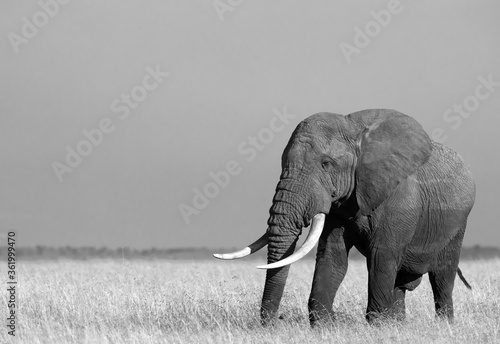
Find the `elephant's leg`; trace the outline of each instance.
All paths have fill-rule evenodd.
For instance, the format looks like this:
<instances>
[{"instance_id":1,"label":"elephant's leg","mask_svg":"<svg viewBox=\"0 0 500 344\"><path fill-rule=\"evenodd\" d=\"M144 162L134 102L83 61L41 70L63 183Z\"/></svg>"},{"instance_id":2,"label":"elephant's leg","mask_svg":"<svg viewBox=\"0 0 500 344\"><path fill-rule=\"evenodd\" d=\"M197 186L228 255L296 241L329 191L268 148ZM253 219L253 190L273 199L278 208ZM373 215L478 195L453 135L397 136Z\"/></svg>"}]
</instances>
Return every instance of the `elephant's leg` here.
<instances>
[{"instance_id":1,"label":"elephant's leg","mask_svg":"<svg viewBox=\"0 0 500 344\"><path fill-rule=\"evenodd\" d=\"M454 313L453 308L453 303L452 294L456 272L456 268L454 269L450 267L448 268L431 272L429 272L429 279L432 287L434 298L436 313L436 316L446 318L451 322L453 322Z\"/></svg>"},{"instance_id":2,"label":"elephant's leg","mask_svg":"<svg viewBox=\"0 0 500 344\"><path fill-rule=\"evenodd\" d=\"M334 317L332 306L337 291L346 273L348 264L348 252L352 245L346 245L344 238L344 227L337 227L331 230L325 230L322 235L318 244L316 263L311 292L308 303L309 317L312 327L320 320L332 321Z\"/></svg>"},{"instance_id":3,"label":"elephant's leg","mask_svg":"<svg viewBox=\"0 0 500 344\"><path fill-rule=\"evenodd\" d=\"M395 299L394 288L401 256L400 251L374 249L367 261L369 274L368 279L368 304L366 314L366 319L371 323L382 317L390 316L391 311L394 307ZM398 293L398 298L403 298L404 294Z\"/></svg>"},{"instance_id":4,"label":"elephant's leg","mask_svg":"<svg viewBox=\"0 0 500 344\"><path fill-rule=\"evenodd\" d=\"M400 321L405 320L406 316L405 301L405 297L406 291L411 291L415 289L420 283L422 278L421 275L415 275L406 273L400 271L397 276L393 292L394 296L393 313L395 318Z\"/></svg>"},{"instance_id":5,"label":"elephant's leg","mask_svg":"<svg viewBox=\"0 0 500 344\"><path fill-rule=\"evenodd\" d=\"M436 262L429 273L429 278L433 293L436 312L437 317L447 318L449 322L453 322L454 315L452 294L460 255L460 250L463 238L465 226L458 233L439 255Z\"/></svg>"},{"instance_id":6,"label":"elephant's leg","mask_svg":"<svg viewBox=\"0 0 500 344\"><path fill-rule=\"evenodd\" d=\"M394 300L393 310L394 316L396 320L401 321L405 320L406 316L405 300L406 288L402 287L396 287L394 290Z\"/></svg>"}]
</instances>

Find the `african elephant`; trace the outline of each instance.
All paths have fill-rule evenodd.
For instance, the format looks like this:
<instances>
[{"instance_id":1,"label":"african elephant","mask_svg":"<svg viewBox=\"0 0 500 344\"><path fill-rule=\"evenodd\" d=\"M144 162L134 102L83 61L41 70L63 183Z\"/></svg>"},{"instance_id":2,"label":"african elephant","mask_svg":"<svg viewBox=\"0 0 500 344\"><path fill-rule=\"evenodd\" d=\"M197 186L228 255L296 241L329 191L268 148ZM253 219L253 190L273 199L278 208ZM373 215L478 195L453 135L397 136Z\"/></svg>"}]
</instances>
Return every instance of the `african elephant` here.
<instances>
[{"instance_id":1,"label":"african elephant","mask_svg":"<svg viewBox=\"0 0 500 344\"><path fill-rule=\"evenodd\" d=\"M266 233L253 244L240 251L213 255L221 259L241 258L268 245L268 265L258 267L267 269L261 308L261 318L264 325L275 319L289 270L289 265L301 258L318 243L315 270L308 304L310 324L334 318L332 306L334 298L347 270L349 250L354 246L365 256L368 270L368 303L365 316L369 322L389 316L400 319L405 317L405 292L417 288L423 274L429 273L437 315L453 321L453 305L452 294L456 273L469 288L458 267L459 256L468 216L475 202L475 184L468 166L456 152L430 139L420 124L413 118L393 110L379 109L359 111L346 116L330 113L318 113L302 121L294 131L282 155L282 172L275 191ZM304 244L293 254L297 240L303 228L311 223L311 228Z\"/></svg>"}]
</instances>

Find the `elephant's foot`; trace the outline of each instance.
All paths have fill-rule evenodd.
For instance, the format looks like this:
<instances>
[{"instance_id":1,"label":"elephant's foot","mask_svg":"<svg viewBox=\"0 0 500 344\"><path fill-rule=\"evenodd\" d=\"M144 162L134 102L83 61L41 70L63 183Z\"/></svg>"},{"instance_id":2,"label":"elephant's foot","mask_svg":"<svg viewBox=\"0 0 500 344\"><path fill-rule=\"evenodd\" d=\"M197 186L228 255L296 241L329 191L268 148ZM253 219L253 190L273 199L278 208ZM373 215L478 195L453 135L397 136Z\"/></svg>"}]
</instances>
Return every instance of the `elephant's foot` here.
<instances>
[{"instance_id":1,"label":"elephant's foot","mask_svg":"<svg viewBox=\"0 0 500 344\"><path fill-rule=\"evenodd\" d=\"M311 327L314 327L332 325L335 321L335 315L333 311L329 311L331 312L320 312L322 313L314 312L310 312L309 314L309 318Z\"/></svg>"},{"instance_id":2,"label":"elephant's foot","mask_svg":"<svg viewBox=\"0 0 500 344\"><path fill-rule=\"evenodd\" d=\"M402 322L406 320L406 314L405 309L395 308L394 307L392 314L392 319L396 320L397 321Z\"/></svg>"},{"instance_id":3,"label":"elephant's foot","mask_svg":"<svg viewBox=\"0 0 500 344\"><path fill-rule=\"evenodd\" d=\"M365 317L368 323L371 325L379 326L380 325L391 318L388 311L383 312L373 311L367 311Z\"/></svg>"},{"instance_id":4,"label":"elephant's foot","mask_svg":"<svg viewBox=\"0 0 500 344\"><path fill-rule=\"evenodd\" d=\"M441 307L438 305L436 305L436 319L441 320L447 320L451 325L454 321L454 316L453 305L443 305L445 306Z\"/></svg>"},{"instance_id":5,"label":"elephant's foot","mask_svg":"<svg viewBox=\"0 0 500 344\"><path fill-rule=\"evenodd\" d=\"M269 310L265 309L261 309L260 313L261 319L261 325L265 327L274 325L277 321L278 320L277 313L277 309L271 309Z\"/></svg>"},{"instance_id":6,"label":"elephant's foot","mask_svg":"<svg viewBox=\"0 0 500 344\"><path fill-rule=\"evenodd\" d=\"M319 302L317 299L311 298L308 303L309 314L309 318L311 327L315 327L321 324L325 325L328 324L332 324L335 320L335 316L331 304L328 308L325 304L330 304L330 302Z\"/></svg>"},{"instance_id":7,"label":"elephant's foot","mask_svg":"<svg viewBox=\"0 0 500 344\"><path fill-rule=\"evenodd\" d=\"M397 304L402 301L398 301L394 304L393 308L387 309L383 311L367 311L366 315L366 319L370 325L379 325L385 322L405 321L406 317L404 302L404 300L402 304Z\"/></svg>"}]
</instances>

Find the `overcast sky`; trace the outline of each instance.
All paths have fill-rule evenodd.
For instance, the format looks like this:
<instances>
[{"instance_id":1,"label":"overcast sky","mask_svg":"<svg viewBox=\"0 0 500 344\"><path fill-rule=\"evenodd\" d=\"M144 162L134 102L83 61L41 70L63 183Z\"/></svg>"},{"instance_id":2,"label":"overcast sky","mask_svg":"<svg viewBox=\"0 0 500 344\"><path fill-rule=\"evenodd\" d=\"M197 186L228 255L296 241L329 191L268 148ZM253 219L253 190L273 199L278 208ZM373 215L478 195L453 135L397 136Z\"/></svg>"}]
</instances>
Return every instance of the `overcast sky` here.
<instances>
[{"instance_id":1,"label":"overcast sky","mask_svg":"<svg viewBox=\"0 0 500 344\"><path fill-rule=\"evenodd\" d=\"M326 111L346 114L368 108L392 108L415 117L431 135L435 133L468 161L477 182L477 196L465 237L465 245L500 245L499 211L500 169L498 136L500 100L500 1L312 1L235 1L229 2L195 1L71 1L67 4L46 0L45 11L37 1L2 1L0 5L0 230L18 229L18 245L128 246L140 248L201 246L228 247L245 245L265 232L268 212L280 171L280 156L293 129L303 119L317 112ZM204 200L195 190L215 197ZM195 210L184 217L179 208ZM229 182L218 172L228 170ZM214 174L222 178L214 189Z\"/></svg>"}]
</instances>

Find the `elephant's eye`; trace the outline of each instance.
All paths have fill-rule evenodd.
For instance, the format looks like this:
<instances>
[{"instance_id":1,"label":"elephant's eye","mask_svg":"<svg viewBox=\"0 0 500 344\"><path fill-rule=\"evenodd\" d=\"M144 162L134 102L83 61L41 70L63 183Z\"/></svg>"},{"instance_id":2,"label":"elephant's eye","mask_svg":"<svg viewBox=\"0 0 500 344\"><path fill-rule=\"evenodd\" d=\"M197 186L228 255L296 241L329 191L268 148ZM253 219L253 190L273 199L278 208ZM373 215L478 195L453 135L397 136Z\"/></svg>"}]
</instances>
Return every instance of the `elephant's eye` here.
<instances>
[{"instance_id":1,"label":"elephant's eye","mask_svg":"<svg viewBox=\"0 0 500 344\"><path fill-rule=\"evenodd\" d=\"M326 171L331 171L329 170L333 167L333 163L329 160L324 160L321 164L323 169Z\"/></svg>"}]
</instances>

